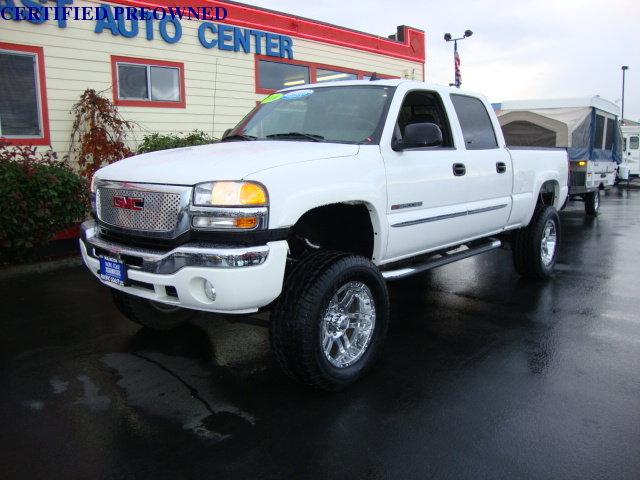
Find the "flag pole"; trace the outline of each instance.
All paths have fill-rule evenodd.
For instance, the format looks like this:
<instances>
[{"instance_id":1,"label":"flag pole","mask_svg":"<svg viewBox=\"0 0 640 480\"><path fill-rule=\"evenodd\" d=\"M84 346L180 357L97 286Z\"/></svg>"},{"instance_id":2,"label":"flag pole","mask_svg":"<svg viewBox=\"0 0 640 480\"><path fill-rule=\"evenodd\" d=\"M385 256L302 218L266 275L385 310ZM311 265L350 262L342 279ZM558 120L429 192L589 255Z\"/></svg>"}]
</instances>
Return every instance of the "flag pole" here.
<instances>
[{"instance_id":1,"label":"flag pole","mask_svg":"<svg viewBox=\"0 0 640 480\"><path fill-rule=\"evenodd\" d=\"M460 88L461 84L461 80L460 63L459 56L457 48L457 40L455 40L454 43L454 74L455 84L456 88Z\"/></svg>"},{"instance_id":2,"label":"flag pole","mask_svg":"<svg viewBox=\"0 0 640 480\"><path fill-rule=\"evenodd\" d=\"M464 35L458 38L453 38L450 33L447 33L443 36L446 42L454 41L454 83L450 84L450 86L454 86L459 89L461 85L461 80L460 59L457 47L457 41L470 37L474 33L470 30L465 30Z\"/></svg>"}]
</instances>

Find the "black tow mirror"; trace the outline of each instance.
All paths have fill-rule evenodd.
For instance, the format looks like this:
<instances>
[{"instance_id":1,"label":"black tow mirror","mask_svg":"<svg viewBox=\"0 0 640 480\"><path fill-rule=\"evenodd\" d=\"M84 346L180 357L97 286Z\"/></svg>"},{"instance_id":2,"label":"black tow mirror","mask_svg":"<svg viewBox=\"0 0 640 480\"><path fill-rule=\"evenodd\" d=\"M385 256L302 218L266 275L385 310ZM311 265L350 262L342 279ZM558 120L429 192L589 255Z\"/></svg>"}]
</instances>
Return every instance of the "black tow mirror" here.
<instances>
[{"instance_id":1,"label":"black tow mirror","mask_svg":"<svg viewBox=\"0 0 640 480\"><path fill-rule=\"evenodd\" d=\"M442 132L438 125L424 122L426 123L414 123L406 125L403 139L394 142L393 149L397 151L414 148L431 147L441 146L443 143L443 137Z\"/></svg>"}]
</instances>

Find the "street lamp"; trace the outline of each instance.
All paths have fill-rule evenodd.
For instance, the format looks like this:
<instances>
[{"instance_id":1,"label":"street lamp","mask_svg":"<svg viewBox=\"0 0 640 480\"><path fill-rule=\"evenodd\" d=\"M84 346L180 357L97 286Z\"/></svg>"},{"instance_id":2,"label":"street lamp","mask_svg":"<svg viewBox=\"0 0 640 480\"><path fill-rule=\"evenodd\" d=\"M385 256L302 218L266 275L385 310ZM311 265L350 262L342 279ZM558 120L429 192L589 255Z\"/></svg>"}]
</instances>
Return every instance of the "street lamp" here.
<instances>
[{"instance_id":1,"label":"street lamp","mask_svg":"<svg viewBox=\"0 0 640 480\"><path fill-rule=\"evenodd\" d=\"M626 71L630 67L626 66L621 66L622 72L622 102L621 111L622 109L621 116L621 125L624 125L624 107L625 87L625 77Z\"/></svg>"},{"instance_id":2,"label":"street lamp","mask_svg":"<svg viewBox=\"0 0 640 480\"><path fill-rule=\"evenodd\" d=\"M457 40L463 40L473 35L472 30L466 29L462 37L456 38L452 38L452 35L449 33L445 33L444 38L446 42L454 41L454 67L455 83L449 85L452 86L454 85L458 88L460 88L461 84L460 60L457 49Z\"/></svg>"}]
</instances>

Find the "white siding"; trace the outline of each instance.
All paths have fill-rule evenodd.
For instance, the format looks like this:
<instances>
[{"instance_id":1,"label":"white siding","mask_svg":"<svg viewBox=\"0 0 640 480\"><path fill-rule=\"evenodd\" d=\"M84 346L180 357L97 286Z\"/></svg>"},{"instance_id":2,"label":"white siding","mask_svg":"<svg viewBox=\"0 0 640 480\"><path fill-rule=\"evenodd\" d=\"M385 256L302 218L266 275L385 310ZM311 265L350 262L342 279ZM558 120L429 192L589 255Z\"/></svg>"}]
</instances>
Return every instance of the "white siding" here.
<instances>
[{"instance_id":1,"label":"white siding","mask_svg":"<svg viewBox=\"0 0 640 480\"><path fill-rule=\"evenodd\" d=\"M135 130L128 139L133 148L145 133L187 132L194 129L199 129L218 137L228 128L236 124L264 95L255 93L255 66L253 54L206 49L198 42L197 29L199 22L182 20L182 40L173 44L166 43L160 36L155 21L154 40L146 40L146 31L141 21L139 35L133 39L114 36L108 30L94 34L95 21L67 21L67 28L61 29L53 19L43 24L37 25L27 22L2 21L0 41L43 47L45 64L52 149L62 153L67 152L72 121L70 110L85 89L92 88L112 99L111 55L126 56L180 62L184 63L185 74L186 108L118 107L122 116L136 124ZM294 59L299 60L422 80L422 64L400 59L293 37ZM97 3L76 0L73 6L93 6Z\"/></svg>"}]
</instances>

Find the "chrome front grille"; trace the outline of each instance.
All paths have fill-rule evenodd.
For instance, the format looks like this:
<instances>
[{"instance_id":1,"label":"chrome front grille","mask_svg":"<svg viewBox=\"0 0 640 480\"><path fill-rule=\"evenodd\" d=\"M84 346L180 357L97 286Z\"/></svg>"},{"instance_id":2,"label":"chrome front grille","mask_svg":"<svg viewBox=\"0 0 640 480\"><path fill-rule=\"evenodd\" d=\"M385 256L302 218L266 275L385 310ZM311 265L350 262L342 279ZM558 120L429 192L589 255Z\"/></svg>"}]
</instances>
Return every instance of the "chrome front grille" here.
<instances>
[{"instance_id":1,"label":"chrome front grille","mask_svg":"<svg viewBox=\"0 0 640 480\"><path fill-rule=\"evenodd\" d=\"M124 184L114 182L110 185L98 186L96 194L96 209L99 220L105 224L122 229L161 233L180 233L181 227L190 199L190 188L147 185ZM135 204L139 209L124 208L116 205L124 199L142 199Z\"/></svg>"}]
</instances>

